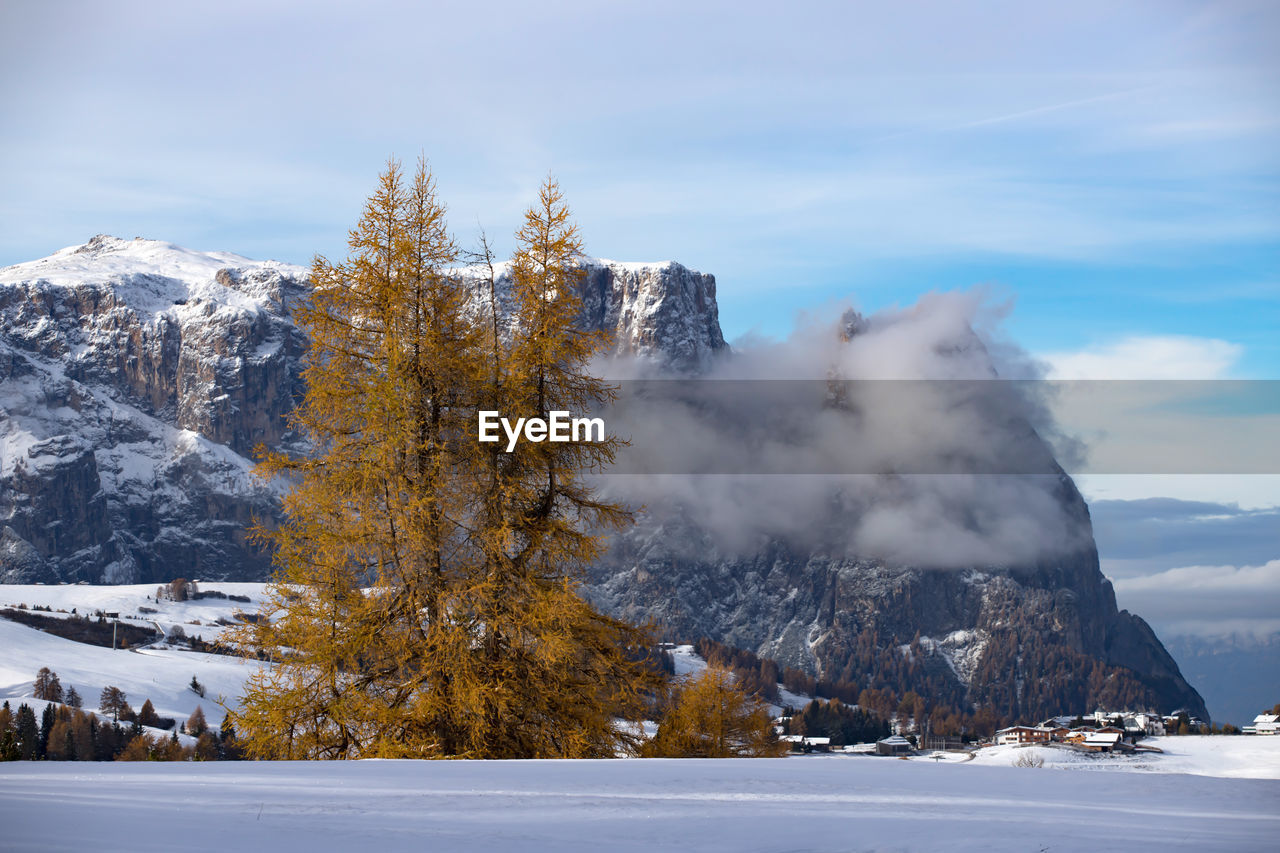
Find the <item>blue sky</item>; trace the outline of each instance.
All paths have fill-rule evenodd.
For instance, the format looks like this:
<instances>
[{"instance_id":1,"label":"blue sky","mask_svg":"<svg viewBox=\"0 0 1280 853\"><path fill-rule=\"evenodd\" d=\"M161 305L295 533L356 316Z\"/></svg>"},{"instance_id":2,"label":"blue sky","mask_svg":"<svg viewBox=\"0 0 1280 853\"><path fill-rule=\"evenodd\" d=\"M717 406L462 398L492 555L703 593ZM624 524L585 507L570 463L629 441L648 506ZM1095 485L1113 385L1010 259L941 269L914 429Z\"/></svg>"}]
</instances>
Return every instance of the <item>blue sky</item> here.
<instances>
[{"instance_id":1,"label":"blue sky","mask_svg":"<svg viewBox=\"0 0 1280 853\"><path fill-rule=\"evenodd\" d=\"M717 276L725 336L786 333L795 314L847 298L866 310L911 303L927 290L989 286L1007 337L1065 370L1094 375L1280 378L1280 6L1272 2L1107 2L647 3L249 3L221 0L210 3L8 3L0 7L0 265L32 259L102 232L305 263L317 252L335 257L388 155L429 157L461 243L471 244L481 223L505 252L522 211L549 169L560 179L592 254L623 260L674 259ZM1280 478L1117 480L1093 477L1085 491L1095 498L1172 497L1263 507L1280 504ZM1241 567L1280 557L1275 536L1234 554L1228 537L1200 563Z\"/></svg>"},{"instance_id":2,"label":"blue sky","mask_svg":"<svg viewBox=\"0 0 1280 853\"><path fill-rule=\"evenodd\" d=\"M1280 61L1273 55L1280 14L1273 3L1197 2L1033 4L867 3L668 3L412 4L224 3L8 3L0 13L0 264L30 259L104 231L306 263L314 252L335 254L387 155L430 157L460 239L469 243L481 222L503 248L540 178L550 169L561 179L593 255L636 260L674 259L718 275L725 333L784 333L795 311L850 297L865 309L908 303L927 290L990 284L998 298L1016 300L1005 330L1035 353L1098 348L1135 335L1223 340L1240 348L1225 375L1280 378Z\"/></svg>"}]
</instances>

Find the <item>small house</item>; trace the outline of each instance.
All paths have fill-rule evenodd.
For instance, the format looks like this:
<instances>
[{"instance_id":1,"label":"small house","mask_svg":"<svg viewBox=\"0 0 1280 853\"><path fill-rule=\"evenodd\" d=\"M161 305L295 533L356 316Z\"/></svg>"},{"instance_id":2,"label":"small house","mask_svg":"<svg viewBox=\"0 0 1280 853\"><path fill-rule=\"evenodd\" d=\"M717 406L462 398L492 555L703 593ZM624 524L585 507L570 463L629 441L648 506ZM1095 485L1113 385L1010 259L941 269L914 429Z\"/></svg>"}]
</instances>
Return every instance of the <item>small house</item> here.
<instances>
[{"instance_id":1,"label":"small house","mask_svg":"<svg viewBox=\"0 0 1280 853\"><path fill-rule=\"evenodd\" d=\"M1247 734L1268 735L1273 735L1280 734L1280 715L1263 713L1256 716L1252 725L1242 727L1242 731Z\"/></svg>"},{"instance_id":2,"label":"small house","mask_svg":"<svg viewBox=\"0 0 1280 853\"><path fill-rule=\"evenodd\" d=\"M1016 745L1038 743L1048 743L1051 738L1051 730L1046 728L1026 726L1012 726L996 731L994 741L997 745L1011 744Z\"/></svg>"},{"instance_id":3,"label":"small house","mask_svg":"<svg viewBox=\"0 0 1280 853\"><path fill-rule=\"evenodd\" d=\"M1103 752L1113 752L1123 746L1123 732L1100 730L1087 735L1080 745L1092 751Z\"/></svg>"},{"instance_id":4,"label":"small house","mask_svg":"<svg viewBox=\"0 0 1280 853\"><path fill-rule=\"evenodd\" d=\"M905 738L899 735L893 735L880 740L876 744L876 751L877 755L891 756L908 755L913 749L911 743Z\"/></svg>"}]
</instances>

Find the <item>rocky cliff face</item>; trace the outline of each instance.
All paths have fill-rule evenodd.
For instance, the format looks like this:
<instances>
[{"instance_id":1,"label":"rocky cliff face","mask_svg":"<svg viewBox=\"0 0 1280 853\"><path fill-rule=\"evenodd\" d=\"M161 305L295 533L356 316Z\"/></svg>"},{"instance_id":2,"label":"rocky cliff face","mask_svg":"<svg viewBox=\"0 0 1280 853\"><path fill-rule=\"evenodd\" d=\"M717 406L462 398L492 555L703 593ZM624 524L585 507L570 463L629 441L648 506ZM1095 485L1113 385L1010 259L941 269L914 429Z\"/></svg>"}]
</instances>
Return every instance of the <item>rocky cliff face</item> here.
<instances>
[{"instance_id":1,"label":"rocky cliff face","mask_svg":"<svg viewBox=\"0 0 1280 853\"><path fill-rule=\"evenodd\" d=\"M260 443L281 447L290 441L284 418L299 391L299 358L306 342L289 318L290 305L306 293L305 271L288 265L254 262L230 254L198 254L162 242L99 237L45 259L0 270L0 314L5 321L0 343L0 522L5 543L0 572L5 580L154 581L176 576L260 578L269 568L264 554L246 542L246 529L256 517L269 519L278 511L277 494L250 475L252 449Z\"/></svg>"},{"instance_id":2,"label":"rocky cliff face","mask_svg":"<svg viewBox=\"0 0 1280 853\"><path fill-rule=\"evenodd\" d=\"M1090 544L1074 552L1017 566L933 569L799 549L777 539L748 554L724 550L675 510L649 510L640 525L617 538L607 557L591 569L590 595L601 608L633 621L652 621L670 638L707 636L830 681L908 690L960 708L977 704L996 708L1002 714L1027 719L1047 717L1060 710L1149 706L1168 712L1181 707L1202 715L1204 704L1142 618L1117 609L1111 583L1100 573L1096 549ZM1065 474L1060 487L1079 525L1089 525L1087 507Z\"/></svg>"},{"instance_id":3,"label":"rocky cliff face","mask_svg":"<svg viewBox=\"0 0 1280 853\"><path fill-rule=\"evenodd\" d=\"M278 494L251 474L254 446L300 448L284 419L298 397L304 340L291 320L291 308L308 293L305 269L221 253L198 253L160 242L99 237L41 260L0 270L0 581L163 582L178 576L251 581L268 575L268 558L246 538L253 520L278 518ZM1203 715L1203 704L1143 621L1116 608L1109 584L1100 573L1083 500L1064 474L1059 497L1069 524L1080 525L1086 546L1054 559L1021 565L940 570L807 548L778 537L746 553L722 547L677 506L657 507L624 536L591 575L588 594L610 611L631 618L654 618L673 636L707 635L827 678L852 680L871 651L914 659L944 687L971 702L1000 700L1000 690L1032 695L1037 655L1128 668L1164 711L1180 706ZM614 332L616 352L686 374L702 371L728 352L719 328L714 278L671 263L648 265L589 261L583 286L583 326ZM1098 685L1072 686L1070 711L1107 694Z\"/></svg>"},{"instance_id":4,"label":"rocky cliff face","mask_svg":"<svg viewBox=\"0 0 1280 853\"><path fill-rule=\"evenodd\" d=\"M279 512L277 493L251 475L253 451L260 444L276 449L298 445L284 418L301 392L301 359L307 343L292 321L291 307L308 294L307 270L286 264L254 261L227 253L198 253L157 241L101 236L43 259L0 270L0 517L0 580L11 582L78 580L109 582L164 581L176 576L256 581L269 572L267 556L246 538L255 517L270 522ZM718 325L714 278L672 263L635 264L589 261L583 283L583 326L615 332L617 354L648 357L661 366L694 371L727 350ZM503 273L497 284L504 291L510 281Z\"/></svg>"}]
</instances>

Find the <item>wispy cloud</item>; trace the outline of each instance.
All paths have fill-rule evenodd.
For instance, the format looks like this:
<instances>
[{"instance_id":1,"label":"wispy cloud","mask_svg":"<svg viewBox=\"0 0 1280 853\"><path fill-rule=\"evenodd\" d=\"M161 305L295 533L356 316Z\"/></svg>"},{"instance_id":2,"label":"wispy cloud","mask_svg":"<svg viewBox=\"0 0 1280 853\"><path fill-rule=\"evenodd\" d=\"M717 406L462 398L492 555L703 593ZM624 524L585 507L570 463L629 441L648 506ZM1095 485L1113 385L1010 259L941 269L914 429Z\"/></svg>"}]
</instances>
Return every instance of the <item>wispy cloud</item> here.
<instances>
[{"instance_id":1,"label":"wispy cloud","mask_svg":"<svg viewBox=\"0 0 1280 853\"><path fill-rule=\"evenodd\" d=\"M1133 335L1117 340L1079 350L1042 353L1037 357L1048 365L1048 378L1058 380L1155 379L1179 379L1190 380L1226 378L1245 352L1242 346L1225 340L1187 336Z\"/></svg>"}]
</instances>

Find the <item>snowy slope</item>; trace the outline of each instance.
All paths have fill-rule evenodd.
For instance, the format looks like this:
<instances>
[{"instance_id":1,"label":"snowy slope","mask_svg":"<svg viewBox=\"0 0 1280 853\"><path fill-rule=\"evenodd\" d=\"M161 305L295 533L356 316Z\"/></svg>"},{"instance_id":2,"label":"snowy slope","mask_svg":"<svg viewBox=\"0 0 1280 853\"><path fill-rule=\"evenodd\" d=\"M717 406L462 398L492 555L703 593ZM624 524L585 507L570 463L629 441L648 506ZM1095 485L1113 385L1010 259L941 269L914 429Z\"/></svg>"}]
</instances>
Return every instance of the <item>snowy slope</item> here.
<instances>
[{"instance_id":1,"label":"snowy slope","mask_svg":"<svg viewBox=\"0 0 1280 853\"><path fill-rule=\"evenodd\" d=\"M1280 782L1167 775L1070 773L834 756L826 759L471 762L404 761L97 765L17 762L0 766L0 844L7 852L124 849L132 851L353 851L373 847L380 851L610 851L1019 851L1272 851L1280 834Z\"/></svg>"},{"instance_id":2,"label":"snowy slope","mask_svg":"<svg viewBox=\"0 0 1280 853\"><path fill-rule=\"evenodd\" d=\"M163 648L116 650L74 642L0 618L0 699L8 699L13 707L31 698L36 671L45 665L58 674L64 689L74 686L83 698L87 710L95 708L101 689L109 685L122 689L135 709L150 698L159 715L183 721L200 705L211 725L217 727L225 714L217 702L220 696L232 705L242 693L244 681L262 664L237 658ZM255 609L256 605L212 599L181 603L148 601L146 597L155 587L30 586L0 586L0 604L47 604L55 607L76 608L82 614L91 614L98 609L157 619L165 629L181 624L189 635L202 633L207 640L220 629L210 624L219 617L232 614L234 608ZM261 584L219 585L228 593L260 596ZM193 675L206 687L206 696L202 698L187 688ZM159 614L138 614L138 605L156 608Z\"/></svg>"},{"instance_id":3,"label":"snowy slope","mask_svg":"<svg viewBox=\"0 0 1280 853\"><path fill-rule=\"evenodd\" d=\"M79 584L41 585L0 584L0 608L22 605L49 607L53 610L43 616L68 616L73 609L81 615L91 616L100 611L119 613L122 620L163 629L167 635L174 627L181 627L187 636L200 636L208 642L217 639L227 628L218 621L234 621L237 611L256 612L262 604L266 583L248 583L218 582L199 585L201 589L249 598L249 602L239 602L224 598L208 598L179 602L155 599L157 585L142 584L126 585L97 585Z\"/></svg>"}]
</instances>

